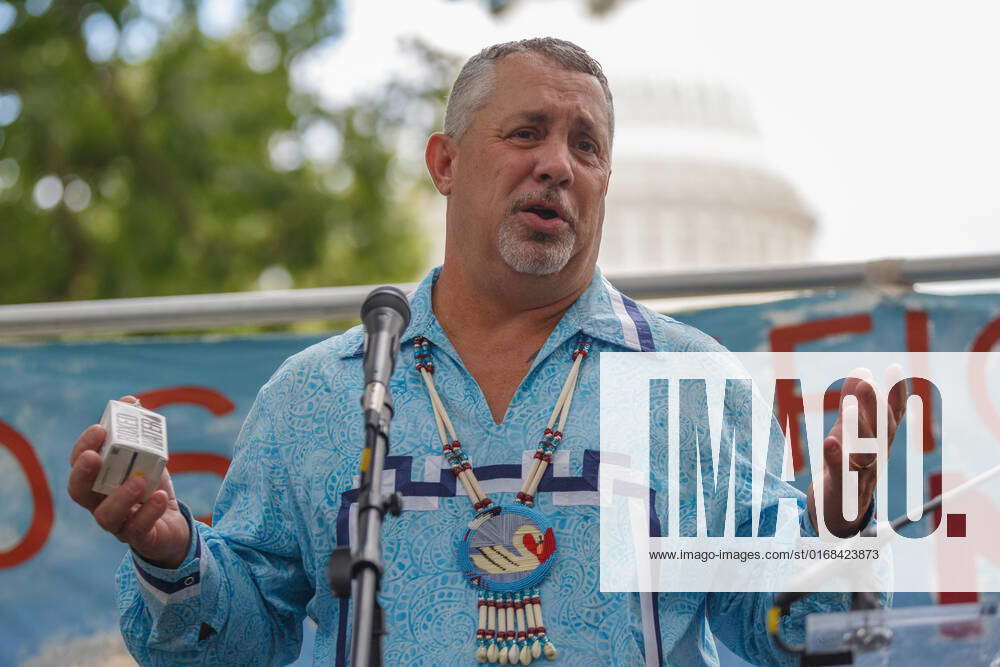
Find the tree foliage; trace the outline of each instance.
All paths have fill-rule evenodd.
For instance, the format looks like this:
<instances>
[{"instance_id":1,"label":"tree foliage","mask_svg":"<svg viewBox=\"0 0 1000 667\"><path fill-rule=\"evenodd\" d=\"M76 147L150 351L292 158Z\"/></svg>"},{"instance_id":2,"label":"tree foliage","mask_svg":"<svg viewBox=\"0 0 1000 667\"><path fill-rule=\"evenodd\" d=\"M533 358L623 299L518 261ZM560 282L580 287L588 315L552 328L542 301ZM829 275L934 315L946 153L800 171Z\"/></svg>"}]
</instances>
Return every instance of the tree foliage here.
<instances>
[{"instance_id":1,"label":"tree foliage","mask_svg":"<svg viewBox=\"0 0 1000 667\"><path fill-rule=\"evenodd\" d=\"M199 5L195 0L29 0L0 6L0 303L231 291L253 289L265 268L280 278L287 269L297 287L412 279L423 262L411 199L419 180L403 176L395 162L394 137L399 130L431 132L458 63L417 43L410 46L415 74L347 107L331 108L289 84L297 58L314 46L337 38L343 28L339 4L317 0L244 0L238 28L222 39L199 28Z\"/></svg>"}]
</instances>

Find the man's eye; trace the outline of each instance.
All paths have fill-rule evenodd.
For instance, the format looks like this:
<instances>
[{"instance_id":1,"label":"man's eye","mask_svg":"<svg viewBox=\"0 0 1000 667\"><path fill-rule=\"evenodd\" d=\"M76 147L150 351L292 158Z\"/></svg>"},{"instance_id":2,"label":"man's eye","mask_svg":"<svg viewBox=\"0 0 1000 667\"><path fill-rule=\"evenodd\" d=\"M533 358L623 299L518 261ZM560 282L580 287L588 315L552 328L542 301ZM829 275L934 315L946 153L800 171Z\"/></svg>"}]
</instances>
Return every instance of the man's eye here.
<instances>
[{"instance_id":1,"label":"man's eye","mask_svg":"<svg viewBox=\"0 0 1000 667\"><path fill-rule=\"evenodd\" d=\"M596 152L597 148L596 144L588 140L580 140L577 145L577 149L587 152Z\"/></svg>"},{"instance_id":2,"label":"man's eye","mask_svg":"<svg viewBox=\"0 0 1000 667\"><path fill-rule=\"evenodd\" d=\"M528 129L522 129L514 132L512 136L522 139L535 139L535 131Z\"/></svg>"}]
</instances>

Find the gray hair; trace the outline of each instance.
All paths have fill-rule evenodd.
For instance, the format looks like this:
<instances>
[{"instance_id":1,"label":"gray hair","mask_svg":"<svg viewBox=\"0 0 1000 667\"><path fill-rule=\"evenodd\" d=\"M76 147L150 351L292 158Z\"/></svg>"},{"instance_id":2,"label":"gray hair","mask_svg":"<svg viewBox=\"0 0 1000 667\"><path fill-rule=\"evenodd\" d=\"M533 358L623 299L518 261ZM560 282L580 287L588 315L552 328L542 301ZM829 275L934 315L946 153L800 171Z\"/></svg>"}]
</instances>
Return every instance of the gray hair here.
<instances>
[{"instance_id":1,"label":"gray hair","mask_svg":"<svg viewBox=\"0 0 1000 667\"><path fill-rule=\"evenodd\" d=\"M609 118L610 138L614 133L614 112L612 94L600 64L583 49L572 42L550 37L544 37L502 43L488 47L469 59L462 68L451 90L446 109L444 123L444 133L457 139L461 138L470 125L473 114L481 108L492 89L495 81L494 64L508 55L523 52L535 53L549 58L565 69L584 73L595 77L601 85L606 99Z\"/></svg>"}]
</instances>

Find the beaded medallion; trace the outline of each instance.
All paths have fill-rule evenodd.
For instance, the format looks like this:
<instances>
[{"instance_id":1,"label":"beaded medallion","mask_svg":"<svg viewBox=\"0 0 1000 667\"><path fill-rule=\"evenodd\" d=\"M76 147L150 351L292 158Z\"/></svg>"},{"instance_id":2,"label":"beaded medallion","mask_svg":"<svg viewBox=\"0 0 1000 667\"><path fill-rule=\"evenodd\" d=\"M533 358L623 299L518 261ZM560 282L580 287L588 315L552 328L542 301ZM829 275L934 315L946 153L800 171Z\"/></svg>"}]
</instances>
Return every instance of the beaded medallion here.
<instances>
[{"instance_id":1,"label":"beaded medallion","mask_svg":"<svg viewBox=\"0 0 1000 667\"><path fill-rule=\"evenodd\" d=\"M508 505L497 505L482 491L469 458L464 452L433 381L434 366L430 353L430 342L418 336L414 340L416 367L425 382L432 405L445 459L473 502L476 513L457 545L458 566L469 582L478 589L478 625L475 633L477 662L528 665L543 654L550 660L556 659L557 650L547 635L542 618L540 585L553 566L557 550L556 538L550 521L534 508L534 494L561 440L581 364L592 346L589 340L581 336L572 353L573 363L515 501Z\"/></svg>"},{"instance_id":2,"label":"beaded medallion","mask_svg":"<svg viewBox=\"0 0 1000 667\"><path fill-rule=\"evenodd\" d=\"M515 505L511 506L495 506L479 514L469 523L469 527L459 545L459 560L463 571L472 584L493 592L513 592L534 587L546 576L554 561L556 542L552 527L542 514L528 507Z\"/></svg>"}]
</instances>

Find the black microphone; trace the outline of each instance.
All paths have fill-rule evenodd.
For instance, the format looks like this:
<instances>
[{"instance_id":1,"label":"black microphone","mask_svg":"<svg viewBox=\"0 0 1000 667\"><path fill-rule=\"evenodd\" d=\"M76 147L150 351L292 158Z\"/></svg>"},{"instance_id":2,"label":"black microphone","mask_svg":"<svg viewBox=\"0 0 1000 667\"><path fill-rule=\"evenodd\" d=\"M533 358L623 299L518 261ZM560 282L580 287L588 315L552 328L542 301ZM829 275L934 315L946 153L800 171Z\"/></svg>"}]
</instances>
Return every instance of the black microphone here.
<instances>
[{"instance_id":1,"label":"black microphone","mask_svg":"<svg viewBox=\"0 0 1000 667\"><path fill-rule=\"evenodd\" d=\"M377 423L385 401L388 386L400 347L400 339L410 320L410 309L406 297L402 291L392 286L382 286L372 290L361 307L361 318L365 331L364 362L365 390L361 400L367 423L372 424Z\"/></svg>"}]
</instances>

